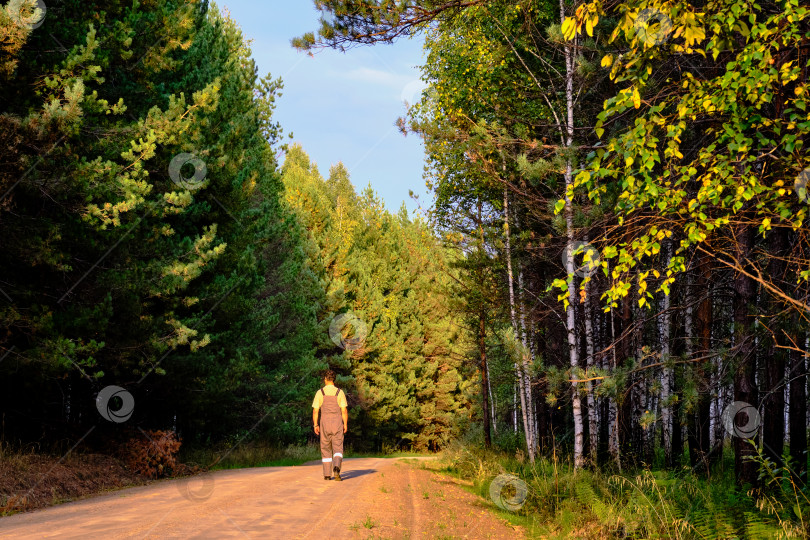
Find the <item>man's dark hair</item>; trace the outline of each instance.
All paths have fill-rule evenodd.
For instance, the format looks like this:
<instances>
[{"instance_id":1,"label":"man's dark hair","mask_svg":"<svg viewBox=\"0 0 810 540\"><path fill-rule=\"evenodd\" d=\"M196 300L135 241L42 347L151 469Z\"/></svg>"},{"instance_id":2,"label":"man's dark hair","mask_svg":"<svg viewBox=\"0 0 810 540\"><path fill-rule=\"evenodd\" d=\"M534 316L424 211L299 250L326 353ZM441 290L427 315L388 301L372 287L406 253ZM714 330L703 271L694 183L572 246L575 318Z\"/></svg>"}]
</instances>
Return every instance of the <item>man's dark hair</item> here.
<instances>
[{"instance_id":1,"label":"man's dark hair","mask_svg":"<svg viewBox=\"0 0 810 540\"><path fill-rule=\"evenodd\" d=\"M328 369L324 374L324 379L327 381L331 382L335 382L336 375L334 371L330 369Z\"/></svg>"}]
</instances>

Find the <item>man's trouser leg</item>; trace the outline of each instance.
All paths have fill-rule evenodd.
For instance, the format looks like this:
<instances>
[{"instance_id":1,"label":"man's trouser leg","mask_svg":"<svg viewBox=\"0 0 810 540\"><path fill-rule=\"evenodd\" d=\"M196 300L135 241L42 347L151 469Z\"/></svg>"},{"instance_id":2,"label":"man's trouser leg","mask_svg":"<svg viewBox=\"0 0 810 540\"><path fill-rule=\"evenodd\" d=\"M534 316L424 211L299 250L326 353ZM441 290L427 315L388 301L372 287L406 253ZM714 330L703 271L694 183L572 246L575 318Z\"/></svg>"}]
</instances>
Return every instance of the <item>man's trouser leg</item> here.
<instances>
[{"instance_id":1,"label":"man's trouser leg","mask_svg":"<svg viewBox=\"0 0 810 540\"><path fill-rule=\"evenodd\" d=\"M323 471L325 478L332 475L333 458L332 455L332 443L333 435L325 432L321 430L320 445L322 460Z\"/></svg>"},{"instance_id":2,"label":"man's trouser leg","mask_svg":"<svg viewBox=\"0 0 810 540\"><path fill-rule=\"evenodd\" d=\"M340 431L332 436L331 440L332 452L333 452L332 457L333 459L332 466L340 470L342 462L343 456L343 450L344 434L341 427Z\"/></svg>"}]
</instances>

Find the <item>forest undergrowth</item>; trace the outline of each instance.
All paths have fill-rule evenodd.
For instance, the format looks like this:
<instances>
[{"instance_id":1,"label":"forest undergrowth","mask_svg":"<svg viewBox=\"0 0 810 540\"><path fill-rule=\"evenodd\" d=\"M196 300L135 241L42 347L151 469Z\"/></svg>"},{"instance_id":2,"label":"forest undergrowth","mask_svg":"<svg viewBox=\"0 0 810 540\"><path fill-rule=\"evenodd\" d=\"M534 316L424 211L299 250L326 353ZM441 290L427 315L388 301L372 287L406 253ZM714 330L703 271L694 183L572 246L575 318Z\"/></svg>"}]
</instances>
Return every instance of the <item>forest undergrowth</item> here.
<instances>
[{"instance_id":1,"label":"forest undergrowth","mask_svg":"<svg viewBox=\"0 0 810 540\"><path fill-rule=\"evenodd\" d=\"M444 451L441 471L472 482L472 490L484 498L493 499L493 483L499 478L516 477L525 483L524 489L508 481L499 495L514 511L502 511L510 520L525 527L531 537L554 538L670 538L680 539L775 538L810 538L810 490L797 484L787 470L788 466L777 466L760 453L756 458L761 486L757 489L735 485L733 451L727 447L708 475L696 473L686 464L670 471L655 465L620 472L610 463L575 471L570 458L559 453L550 457L538 457L533 465L521 449L512 454L501 450L486 451L474 445L460 443Z\"/></svg>"}]
</instances>

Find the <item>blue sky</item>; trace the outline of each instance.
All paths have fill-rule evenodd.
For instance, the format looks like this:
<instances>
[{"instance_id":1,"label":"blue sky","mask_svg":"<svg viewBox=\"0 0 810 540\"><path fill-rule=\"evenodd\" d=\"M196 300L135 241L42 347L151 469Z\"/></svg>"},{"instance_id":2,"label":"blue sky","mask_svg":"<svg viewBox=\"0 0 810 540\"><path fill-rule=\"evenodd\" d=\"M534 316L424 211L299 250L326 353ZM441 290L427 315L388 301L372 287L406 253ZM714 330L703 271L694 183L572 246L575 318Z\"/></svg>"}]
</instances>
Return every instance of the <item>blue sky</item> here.
<instances>
[{"instance_id":1,"label":"blue sky","mask_svg":"<svg viewBox=\"0 0 810 540\"><path fill-rule=\"evenodd\" d=\"M282 76L285 86L275 114L287 134L292 131L294 138L317 164L322 175L327 176L330 165L342 161L349 170L353 183L360 192L369 183L384 201L389 210L396 211L403 201L412 213L417 204L407 196L410 189L420 195L421 206L429 206L429 199L423 178L424 153L420 139L413 134L403 137L394 125L397 118L405 114L404 98L412 103L424 85L419 80L418 66L423 62L422 39L403 39L394 44L359 47L343 53L329 49L317 52L313 58L290 47L290 39L317 28L319 15L311 0L219 0L217 5L227 10L248 38L261 75Z\"/></svg>"}]
</instances>

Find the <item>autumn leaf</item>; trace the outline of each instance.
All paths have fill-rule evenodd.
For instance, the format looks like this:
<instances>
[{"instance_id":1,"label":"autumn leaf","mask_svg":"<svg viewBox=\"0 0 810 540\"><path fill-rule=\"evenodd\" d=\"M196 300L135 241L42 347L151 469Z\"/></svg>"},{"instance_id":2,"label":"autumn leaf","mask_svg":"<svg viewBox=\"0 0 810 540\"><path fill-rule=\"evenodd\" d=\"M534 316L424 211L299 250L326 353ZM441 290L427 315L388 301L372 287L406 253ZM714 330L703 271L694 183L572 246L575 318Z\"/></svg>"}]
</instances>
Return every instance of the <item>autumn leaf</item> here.
<instances>
[{"instance_id":1,"label":"autumn leaf","mask_svg":"<svg viewBox=\"0 0 810 540\"><path fill-rule=\"evenodd\" d=\"M571 40L575 37L576 33L576 20L572 17L568 17L563 21L561 29L564 37L567 40Z\"/></svg>"}]
</instances>

